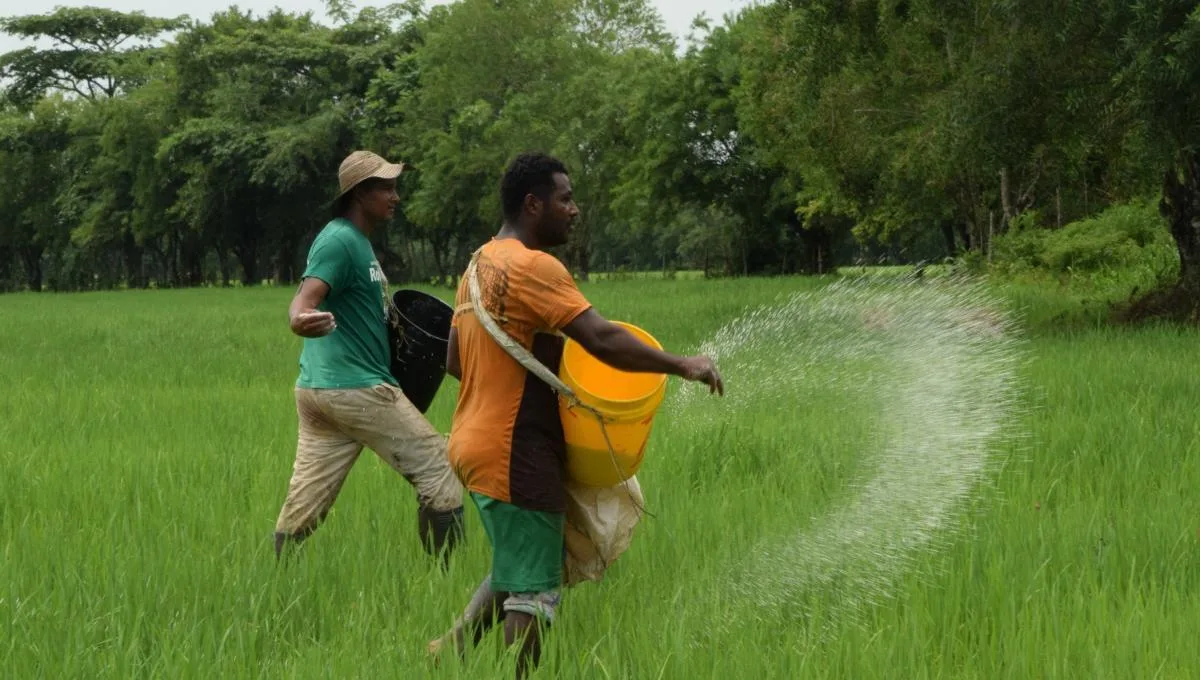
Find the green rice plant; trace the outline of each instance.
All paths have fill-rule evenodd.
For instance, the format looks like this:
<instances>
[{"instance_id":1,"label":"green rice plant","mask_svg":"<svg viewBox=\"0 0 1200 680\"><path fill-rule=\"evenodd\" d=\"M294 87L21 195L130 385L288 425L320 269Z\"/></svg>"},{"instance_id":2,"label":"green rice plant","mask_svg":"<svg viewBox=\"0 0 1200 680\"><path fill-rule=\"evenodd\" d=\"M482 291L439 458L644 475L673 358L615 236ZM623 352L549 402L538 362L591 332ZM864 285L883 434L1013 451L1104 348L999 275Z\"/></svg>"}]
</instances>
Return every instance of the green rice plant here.
<instances>
[{"instance_id":1,"label":"green rice plant","mask_svg":"<svg viewBox=\"0 0 1200 680\"><path fill-rule=\"evenodd\" d=\"M1016 434L993 452L996 466L934 548L918 553L888 582L886 596L857 603L854 617L837 614L847 601L815 588L775 606L775 593L747 591L738 568L776 540L814 527L857 491L889 406L874 397L884 366L869 356L855 366L834 353L785 399L756 395L730 371L726 401L703 402L704 419L674 406L660 411L640 476L651 514L605 580L569 590L536 678L1185 678L1200 675L1194 625L1200 614L1200 433L1193 407L1200 399L1200 347L1195 332L1161 327L1122 331L1098 326L1028 337L1019 373L1026 389L1008 425ZM328 521L287 568L276 565L270 539L294 454L296 422L292 392L301 342L286 329L286 289L202 290L0 297L0 551L0 677L503 678L513 669L494 637L465 659L429 663L424 644L449 626L488 567L487 543L474 511L468 509L468 541L444 574L418 547L413 491L369 452L357 463ZM583 291L608 317L641 325L674 351L693 352L748 309L810 292L818 301L831 279L679 280L586 283ZM762 349L761 361L781 367L831 344L816 327ZM448 379L428 415L439 431L449 430L457 385ZM1014 309L1038 303L1034 290L1021 303L1002 287ZM682 387L672 380L668 402L682 403Z\"/></svg>"}]
</instances>

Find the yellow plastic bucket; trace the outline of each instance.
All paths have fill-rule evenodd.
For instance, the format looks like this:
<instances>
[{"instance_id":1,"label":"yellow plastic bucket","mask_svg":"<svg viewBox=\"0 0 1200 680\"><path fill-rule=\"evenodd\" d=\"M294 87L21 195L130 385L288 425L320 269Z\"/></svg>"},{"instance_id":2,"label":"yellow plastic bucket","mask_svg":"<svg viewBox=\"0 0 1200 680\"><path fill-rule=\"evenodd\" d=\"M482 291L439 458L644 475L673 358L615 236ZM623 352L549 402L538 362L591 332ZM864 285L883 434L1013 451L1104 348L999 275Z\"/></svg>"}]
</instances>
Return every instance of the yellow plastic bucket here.
<instances>
[{"instance_id":1,"label":"yellow plastic bucket","mask_svg":"<svg viewBox=\"0 0 1200 680\"><path fill-rule=\"evenodd\" d=\"M608 366L591 355L580 345L569 339L565 343L559 373L560 379L575 392L580 401L598 411L603 418L612 450L608 446L595 414L583 408L570 408L565 398L559 397L559 407L566 441L567 473L570 479L585 486L606 487L615 485L634 475L642 463L645 447L650 435L655 414L665 395L667 376L662 374L624 372ZM661 344L646 331L627 323L613 322L632 333L644 343L661 350Z\"/></svg>"}]
</instances>

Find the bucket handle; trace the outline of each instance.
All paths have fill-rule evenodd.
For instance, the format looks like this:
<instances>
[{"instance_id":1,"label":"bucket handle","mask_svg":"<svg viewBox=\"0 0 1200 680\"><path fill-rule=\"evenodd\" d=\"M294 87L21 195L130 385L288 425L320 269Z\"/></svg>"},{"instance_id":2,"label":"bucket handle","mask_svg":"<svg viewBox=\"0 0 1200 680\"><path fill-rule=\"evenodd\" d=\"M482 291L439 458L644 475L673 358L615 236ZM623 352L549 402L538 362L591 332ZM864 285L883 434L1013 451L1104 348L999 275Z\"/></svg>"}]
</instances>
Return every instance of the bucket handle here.
<instances>
[{"instance_id":1,"label":"bucket handle","mask_svg":"<svg viewBox=\"0 0 1200 680\"><path fill-rule=\"evenodd\" d=\"M448 338L438 336L433 334L421 327L421 326L398 309L393 302L392 305L399 317L408 322L413 327L422 334L434 340L442 342L447 342Z\"/></svg>"},{"instance_id":2,"label":"bucket handle","mask_svg":"<svg viewBox=\"0 0 1200 680\"><path fill-rule=\"evenodd\" d=\"M434 340L442 342L447 342L449 338L443 338L435 335L426 330L402 312L396 304L391 296L386 296L386 303L388 310L388 325L397 332L399 342L403 343L407 342L406 335L400 327L399 319L402 319L424 335Z\"/></svg>"}]
</instances>

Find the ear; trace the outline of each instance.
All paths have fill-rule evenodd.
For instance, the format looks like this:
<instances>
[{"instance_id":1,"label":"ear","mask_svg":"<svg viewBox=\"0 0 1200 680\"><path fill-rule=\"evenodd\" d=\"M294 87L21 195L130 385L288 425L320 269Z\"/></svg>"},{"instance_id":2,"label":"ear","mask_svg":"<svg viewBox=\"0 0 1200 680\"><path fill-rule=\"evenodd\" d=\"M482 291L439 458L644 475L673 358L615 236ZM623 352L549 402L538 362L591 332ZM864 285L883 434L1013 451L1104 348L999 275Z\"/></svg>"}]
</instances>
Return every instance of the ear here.
<instances>
[{"instance_id":1,"label":"ear","mask_svg":"<svg viewBox=\"0 0 1200 680\"><path fill-rule=\"evenodd\" d=\"M532 193L528 193L525 197L523 206L526 211L536 216L541 214L543 204L542 200Z\"/></svg>"}]
</instances>

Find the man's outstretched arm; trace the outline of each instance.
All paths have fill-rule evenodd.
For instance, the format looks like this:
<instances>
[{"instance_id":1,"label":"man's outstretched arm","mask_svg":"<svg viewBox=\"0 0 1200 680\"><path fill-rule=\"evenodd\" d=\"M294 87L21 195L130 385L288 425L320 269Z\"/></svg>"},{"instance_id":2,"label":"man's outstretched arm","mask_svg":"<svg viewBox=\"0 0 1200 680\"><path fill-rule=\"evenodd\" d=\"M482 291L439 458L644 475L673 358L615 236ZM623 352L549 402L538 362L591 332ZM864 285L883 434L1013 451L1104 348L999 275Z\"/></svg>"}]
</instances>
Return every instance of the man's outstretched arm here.
<instances>
[{"instance_id":1,"label":"man's outstretched arm","mask_svg":"<svg viewBox=\"0 0 1200 680\"><path fill-rule=\"evenodd\" d=\"M705 356L680 357L657 349L645 344L624 328L607 320L591 307L562 328L564 334L581 345L592 355L609 366L629 372L664 373L707 384L712 392L723 394L724 388L722 379L713 361Z\"/></svg>"}]
</instances>

